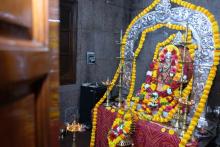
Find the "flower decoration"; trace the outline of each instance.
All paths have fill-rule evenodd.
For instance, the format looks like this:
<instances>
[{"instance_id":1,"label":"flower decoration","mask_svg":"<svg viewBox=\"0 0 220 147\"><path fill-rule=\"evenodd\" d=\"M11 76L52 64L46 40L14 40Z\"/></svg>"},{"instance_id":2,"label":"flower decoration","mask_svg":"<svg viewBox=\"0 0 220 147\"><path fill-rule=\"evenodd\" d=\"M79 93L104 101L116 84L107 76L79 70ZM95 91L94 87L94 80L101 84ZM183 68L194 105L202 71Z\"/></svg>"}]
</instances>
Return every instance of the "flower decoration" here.
<instances>
[{"instance_id":1,"label":"flower decoration","mask_svg":"<svg viewBox=\"0 0 220 147\"><path fill-rule=\"evenodd\" d=\"M108 134L108 138L109 146L111 147L115 147L121 140L125 139L125 137L131 133L131 126L133 122L132 117L132 113L130 111L124 112L121 110L120 109L120 113L125 115L118 115L114 122L113 123L112 127Z\"/></svg>"},{"instance_id":2,"label":"flower decoration","mask_svg":"<svg viewBox=\"0 0 220 147\"><path fill-rule=\"evenodd\" d=\"M140 94L144 94L146 97L142 100L135 99L135 101L131 102L134 90L136 75L136 60L143 46L147 33L152 32L162 27L166 27L170 29L179 30L185 30L186 28L182 26L171 24L158 24L143 31L138 47L134 54L134 58L132 64L132 70L130 88L128 96L126 100L128 107L132 106L132 111L134 111L129 113L137 114L137 116L135 115L132 117L148 120L163 122L167 122L171 120L173 116L178 110L178 103L174 100L172 96L167 93L168 86L163 88L163 91L158 93L161 97L166 98L169 103L168 105L164 105L160 107L156 114L152 116L152 108L146 107L151 101L149 100L151 96L147 94L149 89L151 93L150 87L152 86L148 86L157 76L157 72L152 72L152 74L147 74L146 79L146 83L142 87ZM210 71L204 90L197 108L195 112L194 116L186 132L183 136L179 145L180 147L184 147L187 143L191 136L193 132L206 103L211 86L217 70L217 66L219 63L219 57L220 53L216 50L214 53L214 62L213 66ZM212 25L214 37L215 48L220 48L220 41L218 24L213 15L207 10L203 8L189 3L182 0L170 0L173 2L184 7L194 10L199 11L206 15L209 19ZM140 17L142 17L155 7L161 0L155 0L151 5L142 11L139 15L134 18L128 27L122 40L121 51L121 58L122 56L121 64L124 64L125 45L130 31L132 27ZM90 147L95 147L95 138L98 107L103 103L106 98L106 93L95 106L93 110L93 125L92 129ZM110 146L114 146L124 138L123 131L118 131L119 135L114 136L112 133L110 136L109 142ZM169 37L168 40L158 44L155 50L153 61L158 58L158 55L160 48L170 43L175 36L175 34ZM181 75L177 69L181 69L181 65L180 67L172 69L172 73L170 75L174 81L178 81L180 79ZM192 89L193 78L192 77L183 92L183 96L188 97ZM187 45L191 58L194 58L197 45L191 44L192 45ZM119 75L120 69L120 65L112 81L112 85L110 86L110 90L114 87ZM179 95L179 91L174 89L178 88L178 84L174 82L175 83L171 85L167 85L172 89L174 95L177 96ZM170 56L170 52L169 54L167 54L168 50L163 49L163 55L159 55L161 62L164 62L166 57L165 55ZM171 51L171 56L171 60L177 60L178 56L174 56L176 51ZM151 72L152 71L159 68L158 65L153 63L150 67ZM125 114L125 110L122 110L117 112L122 119L125 119L121 116ZM135 110L137 106L137 103L141 103L141 109L138 110L138 114ZM127 123L127 127L123 127L125 133L129 132L129 123ZM169 114L165 117L161 117L161 115L165 110ZM192 39L191 35L191 31L190 29L187 35L190 41ZM165 104L165 100L161 99L157 104ZM120 119L117 119L117 123L115 125L120 124ZM171 65L175 66L176 62L172 62ZM170 134L173 134L173 131L170 131ZM152 87L155 89L158 87ZM113 128L114 130L118 128Z\"/></svg>"},{"instance_id":3,"label":"flower decoration","mask_svg":"<svg viewBox=\"0 0 220 147\"><path fill-rule=\"evenodd\" d=\"M159 70L159 66L158 61L155 57L159 56L159 51L160 46L163 46L170 43L169 42L175 37L175 34L172 34L165 42L167 43L159 43L159 44L156 48L153 61L150 68L151 70L146 73L146 82L142 87L140 91L138 92L136 97L132 97L134 89L134 83L136 76L131 76L131 84L129 93L126 101L127 105L127 107L132 107L132 112L135 114L134 117L135 118L154 121L159 122L166 122L170 121L178 109L178 106L176 100L167 93L167 89L171 87L173 89L177 89L175 88L179 87L178 82L173 82L173 84L169 85L164 84L163 89L163 91L158 91L158 96L163 97L165 98L160 100L155 99L152 101L151 97L152 97L147 90L149 90L149 87L152 88L151 92L156 91L154 90L158 87L157 86L156 84L151 84L153 78L155 82ZM123 135L118 135L114 140L108 139L109 143L109 144L116 145L116 143L121 141L123 139ZM176 60L181 58L178 57L178 49L171 45L166 47L170 48L170 56L172 56L172 52L171 46L175 48L173 49L177 49L176 56L172 57ZM177 70L177 71L173 76L173 78L177 81L181 78L180 74L181 70ZM132 71L132 75L135 75L136 70L136 61L134 58L133 62ZM163 105L159 110L159 112L157 107ZM158 111L156 114L152 114L156 111L154 110ZM178 69L181 69L181 66L178 66ZM140 52L140 50L136 50L136 52ZM164 117L164 113L168 113L165 115ZM145 38L144 34L142 37Z\"/></svg>"}]
</instances>

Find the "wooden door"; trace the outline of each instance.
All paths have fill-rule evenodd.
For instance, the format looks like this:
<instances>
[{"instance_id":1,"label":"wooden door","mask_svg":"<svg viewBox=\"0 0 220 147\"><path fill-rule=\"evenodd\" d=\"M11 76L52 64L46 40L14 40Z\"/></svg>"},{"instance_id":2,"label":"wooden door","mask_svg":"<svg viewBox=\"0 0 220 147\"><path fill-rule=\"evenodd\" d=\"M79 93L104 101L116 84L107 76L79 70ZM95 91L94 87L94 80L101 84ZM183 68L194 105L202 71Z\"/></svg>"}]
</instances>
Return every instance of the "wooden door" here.
<instances>
[{"instance_id":1,"label":"wooden door","mask_svg":"<svg viewBox=\"0 0 220 147\"><path fill-rule=\"evenodd\" d=\"M0 6L0 146L5 147L50 147L49 140L49 122L50 124L49 113L50 81L50 77L51 63L54 62L51 56L51 52L48 46L48 0L2 0Z\"/></svg>"}]
</instances>

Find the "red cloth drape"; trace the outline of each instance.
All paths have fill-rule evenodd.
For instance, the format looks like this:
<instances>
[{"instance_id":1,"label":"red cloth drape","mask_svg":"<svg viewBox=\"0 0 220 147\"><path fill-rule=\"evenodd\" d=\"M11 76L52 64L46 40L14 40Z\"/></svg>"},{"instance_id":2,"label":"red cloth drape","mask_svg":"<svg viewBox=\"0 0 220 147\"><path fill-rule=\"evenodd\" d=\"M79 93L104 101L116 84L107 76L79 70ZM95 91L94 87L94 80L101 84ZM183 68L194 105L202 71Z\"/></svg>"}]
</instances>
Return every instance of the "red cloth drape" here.
<instances>
[{"instance_id":1,"label":"red cloth drape","mask_svg":"<svg viewBox=\"0 0 220 147\"><path fill-rule=\"evenodd\" d=\"M161 126L157 124L145 121L144 121L139 120L136 124L135 132L132 138L136 147L178 147L179 141L180 141L178 137L174 134L175 135L170 135L167 130L164 134L161 130L162 126ZM108 132L111 127L113 122L116 117L116 113L113 113L109 111L102 106L100 106L98 110L97 123L96 143L96 147L108 147L108 143L107 136ZM190 147L194 146L197 146L197 144L194 144Z\"/></svg>"}]
</instances>

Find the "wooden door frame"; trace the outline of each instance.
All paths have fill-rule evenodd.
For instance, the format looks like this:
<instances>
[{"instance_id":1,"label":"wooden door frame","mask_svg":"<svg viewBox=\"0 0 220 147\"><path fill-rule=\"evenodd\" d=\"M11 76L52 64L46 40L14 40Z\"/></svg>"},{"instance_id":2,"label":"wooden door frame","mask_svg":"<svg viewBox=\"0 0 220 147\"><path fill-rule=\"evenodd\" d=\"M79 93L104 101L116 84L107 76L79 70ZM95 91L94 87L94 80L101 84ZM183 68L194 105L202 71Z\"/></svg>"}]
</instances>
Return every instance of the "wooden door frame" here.
<instances>
[{"instance_id":1,"label":"wooden door frame","mask_svg":"<svg viewBox=\"0 0 220 147\"><path fill-rule=\"evenodd\" d=\"M35 93L35 106L36 142L36 147L49 147L49 123L48 125L49 119L48 109L49 103L49 82L50 60L50 51L48 47L48 8L49 10L48 0L32 0L32 26L29 30L31 35L31 39L23 39L15 38L9 39L3 36L0 37L0 82L0 103L4 105L11 101L15 101L20 98L31 93ZM25 91L20 91L20 87L24 87ZM45 64L36 64L40 61ZM37 86L32 87L37 82Z\"/></svg>"}]
</instances>

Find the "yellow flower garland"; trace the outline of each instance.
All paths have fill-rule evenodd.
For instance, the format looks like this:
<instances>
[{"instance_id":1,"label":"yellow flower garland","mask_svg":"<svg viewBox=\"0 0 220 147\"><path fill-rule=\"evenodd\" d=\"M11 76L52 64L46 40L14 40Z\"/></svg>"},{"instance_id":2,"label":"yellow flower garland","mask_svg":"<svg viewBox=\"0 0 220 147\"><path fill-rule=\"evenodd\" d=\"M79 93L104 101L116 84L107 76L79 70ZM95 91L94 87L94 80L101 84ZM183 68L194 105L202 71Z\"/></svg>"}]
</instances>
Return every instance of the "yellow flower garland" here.
<instances>
[{"instance_id":1,"label":"yellow flower garland","mask_svg":"<svg viewBox=\"0 0 220 147\"><path fill-rule=\"evenodd\" d=\"M142 32L141 38L137 49L136 50L134 54L133 64L131 76L131 80L129 93L127 99L127 103L130 102L131 99L133 95L135 82L136 80L136 59L138 56L143 46L144 40L145 42L146 35L147 33L155 31L160 28L165 27L176 30L186 30L186 28L182 26L170 24L158 24L156 25L146 29ZM160 45L163 46L168 42L165 42ZM157 50L154 56L157 56L158 53ZM122 50L124 49L123 47Z\"/></svg>"},{"instance_id":2,"label":"yellow flower garland","mask_svg":"<svg viewBox=\"0 0 220 147\"><path fill-rule=\"evenodd\" d=\"M176 105L174 109L169 112L167 117L165 118L160 117L160 113L162 113L163 108L159 110L158 114L153 117L153 119L150 117L152 116L143 116L146 118L151 118L147 120L151 120L151 119L155 121L162 122L167 122L171 120L173 116L177 111L178 109L178 105ZM143 46L144 39L146 35L146 32L148 32L148 30L145 30L142 35L141 40L138 47L135 52L135 60L138 55L139 55L140 51ZM121 135L116 138L116 139L112 141L109 139L108 138L109 144L110 146L114 146L124 138ZM131 109L132 110L131 112L135 113L135 110L139 101L139 99L135 97L131 98L135 101ZM129 107L130 105L130 101L131 97L132 97L133 89L134 85L130 84L132 85L131 88L129 95L132 96L130 97L127 99L127 103ZM172 36L168 38L167 41L164 42L164 44L162 42L162 46L163 45L170 44L168 43L176 36L174 35L170 35ZM132 73L136 72L136 60L133 61L133 66ZM134 79L136 78L136 74L135 76L132 76L132 78L131 83L135 84L134 83ZM174 100L171 102L171 106L172 105L176 104L176 100ZM157 25L160 27L163 25ZM159 48L160 46L158 45L157 47ZM155 27L153 30L156 29ZM140 115L140 113L137 114ZM156 54L158 53L154 53ZM156 56L158 55L154 55ZM116 120L117 122L117 119Z\"/></svg>"},{"instance_id":3,"label":"yellow flower garland","mask_svg":"<svg viewBox=\"0 0 220 147\"><path fill-rule=\"evenodd\" d=\"M174 109L169 112L167 117L165 118L164 118L160 116L165 108L165 107L162 106L159 110L158 113L153 116L152 120L158 122L167 122L171 120L173 116L177 111L178 109L178 104ZM169 43L174 39L175 35L175 34L174 34L170 36L167 40L162 43L158 43L154 54L154 58L155 60L158 55L159 49L162 45L170 44ZM184 91L184 96L188 97L189 93L190 94L192 87L192 79L191 79L187 86L184 90L183 93ZM143 117L148 119L146 120L151 120L151 116L145 116ZM176 104L176 100L174 100L171 102L171 106L172 105ZM178 92L175 92L178 94L174 94L176 95L179 94L179 91L177 90ZM144 115L143 114L139 114L140 117ZM190 33L187 35L191 35ZM191 40L190 38L189 41Z\"/></svg>"},{"instance_id":4,"label":"yellow flower garland","mask_svg":"<svg viewBox=\"0 0 220 147\"><path fill-rule=\"evenodd\" d=\"M119 117L114 120L116 121L114 121L112 126L119 126L119 124L124 123L123 130L123 132L129 133L131 131L130 128L131 130L132 121L132 117L131 113L127 112L126 112L123 118L124 118L123 120ZM119 136L112 141L108 135L108 142L110 147L114 147L122 140L126 137L124 134L120 134ZM123 111L119 109L119 111L118 115L120 115L120 116L124 114L124 112Z\"/></svg>"},{"instance_id":5,"label":"yellow flower garland","mask_svg":"<svg viewBox=\"0 0 220 147\"><path fill-rule=\"evenodd\" d=\"M179 146L185 146L189 139L196 125L197 125L198 119L202 112L208 96L212 83L213 80L216 74L217 67L216 67L219 63L219 53L215 51L214 62L213 66L210 71L210 73L208 77L208 80L204 89L204 93L201 97L200 102L193 118L186 132L180 142ZM212 24L212 29L214 34L214 38L215 48L220 48L220 41L218 24L213 15L208 10L201 7L197 7L197 6L181 0L170 0L173 2L182 6L190 9L199 11L203 13L208 17ZM161 0L155 0L151 5L142 11L139 15L134 18L128 27L122 40L121 53L122 59L121 64L125 64L124 63L123 57L124 59L125 46L127 39L129 31L139 18L143 16L155 7L160 1ZM101 105L106 98L106 93L95 106L93 110L93 124L91 138L90 147L94 147L95 143L95 133L96 129L97 113L98 106ZM132 72L131 82L131 86L128 97L129 98L127 102L130 102L134 89L134 83L136 75L136 69L135 71L136 65L136 58L134 58ZM171 29L182 30L184 30L184 27L182 26L167 24L163 25ZM118 68L115 75L114 76L110 89L112 89L115 84L117 79L118 79L120 68ZM194 58L194 47L190 53ZM135 57L137 57L141 49L140 49L136 52ZM190 90L186 90L186 95L189 95L188 94ZM153 29L152 28L149 32L153 31ZM157 29L160 28L159 26ZM190 83L189 88L191 85Z\"/></svg>"},{"instance_id":6,"label":"yellow flower garland","mask_svg":"<svg viewBox=\"0 0 220 147\"><path fill-rule=\"evenodd\" d=\"M163 24L159 24L151 28L146 29L142 34L140 41L141 39L141 41L137 50L136 49L135 60L138 55L143 45L144 39L145 41L146 32L153 31L154 31L164 26L165 26L172 29L177 28L180 30L184 30L186 29L185 27L181 27L177 25L169 25ZM163 109L160 109L159 114L154 116L152 120L154 121L161 122L167 122L171 120L174 113L175 114L177 112L178 108L178 105L174 110L169 113L168 114L167 118L162 119L164 118L159 117L160 111L161 113ZM175 38L176 34L172 34L168 39L161 43L157 44L157 46L154 53L154 58L155 60L158 56L159 51L160 47L166 46L168 44ZM191 80L187 86L184 90L184 96L188 96L190 94L192 87L192 78ZM127 97L127 103L129 107L130 105L130 99L132 98L133 92L133 87L132 87L129 93L129 97ZM188 34L189 41L191 41L192 37L191 36L191 32L190 30ZM135 79L131 80L131 85L134 85L134 80ZM133 68L132 71L132 73L137 71ZM136 78L136 74L135 76L132 76L132 78ZM136 59L135 62L135 66L133 67L136 67ZM149 115L148 119L150 117ZM193 47L195 47L194 45ZM151 86L153 86L152 84ZM134 104L133 106L135 106Z\"/></svg>"},{"instance_id":7,"label":"yellow flower garland","mask_svg":"<svg viewBox=\"0 0 220 147\"><path fill-rule=\"evenodd\" d=\"M98 108L105 100L107 96L107 93L104 94L104 95L95 106L93 109L93 113L92 124L92 130L91 135L90 146L93 147L95 146L95 136L96 130L97 118ZM114 77L110 86L109 89L111 91L115 84L119 76L119 74L121 66L119 66Z\"/></svg>"},{"instance_id":8,"label":"yellow flower garland","mask_svg":"<svg viewBox=\"0 0 220 147\"><path fill-rule=\"evenodd\" d=\"M206 102L208 98L208 95L212 85L212 81L213 81L216 74L217 66L219 63L219 54L215 49L214 56L214 62L213 66L210 70L210 72L208 76L207 82L205 86L204 91L200 99L200 101L195 111L194 115L190 124L186 132L183 136L179 145L180 147L184 147L187 143L191 137L192 134L198 122L198 120L200 116L204 109ZM214 40L215 48L218 49L220 48L220 40L219 29L217 21L215 19L214 15L211 13L206 9L184 1L180 0L170 0L173 2L182 6L193 10L198 11L206 15L209 19L212 25L212 29L214 36Z\"/></svg>"},{"instance_id":9,"label":"yellow flower garland","mask_svg":"<svg viewBox=\"0 0 220 147\"><path fill-rule=\"evenodd\" d=\"M171 115L172 116L175 114L178 107L175 107L175 109L169 112L167 117L165 118L161 117L162 112L163 112L166 107L165 106L161 106L163 107L159 108L159 110L154 116L153 114L152 120L156 122L167 122L171 120L172 119ZM168 39L163 42L158 44L157 47L160 48L160 46L165 45L162 47L165 47L167 43L168 44L174 39L175 35L174 33L173 35L171 35ZM180 79L179 73L181 73L182 66L181 63L176 74L174 77L175 78L177 78L177 80L179 80ZM176 100L174 100L168 105L170 106L174 106L176 104ZM158 50L156 47L156 52L154 54L155 60L157 56L158 58ZM169 49L168 50L174 47L171 45L170 45L166 47ZM177 54L179 54L179 51L177 51ZM152 89L154 88L151 89L155 90L157 88ZM178 78L176 77L178 76L179 76ZM156 84L151 84L154 85Z\"/></svg>"},{"instance_id":10,"label":"yellow flower garland","mask_svg":"<svg viewBox=\"0 0 220 147\"><path fill-rule=\"evenodd\" d=\"M156 47L155 51L154 52L154 57L153 58L154 60L157 59L160 49L160 48L165 46L169 44L170 44L170 43L176 36L176 34L173 34L169 36L167 40L166 38L166 40L162 42L157 44Z\"/></svg>"},{"instance_id":11,"label":"yellow flower garland","mask_svg":"<svg viewBox=\"0 0 220 147\"><path fill-rule=\"evenodd\" d=\"M171 29L184 30L186 30L186 28L182 26L169 24L158 24L154 26L146 29L142 32L141 38L137 49L135 50L132 69L131 78L130 88L129 93L127 97L126 102L129 108L130 106L130 102L133 95L135 85L136 77L136 59L138 56L140 52L143 47L144 42L146 37L146 35L148 32L152 32L162 27L167 27ZM172 118L171 116L176 113L178 106L178 104L174 109L174 110L169 112L167 118L164 119L160 118L156 119L158 121L167 122L171 120ZM160 44L160 46L164 46L169 43L174 35L169 39L169 40L164 42ZM122 137L119 136L113 143L109 143L112 144L116 144L121 141ZM136 107L138 101L133 105L132 109L133 111L131 112L134 112L134 110ZM158 56L159 55L155 55L160 51L156 52L154 56Z\"/></svg>"}]
</instances>

